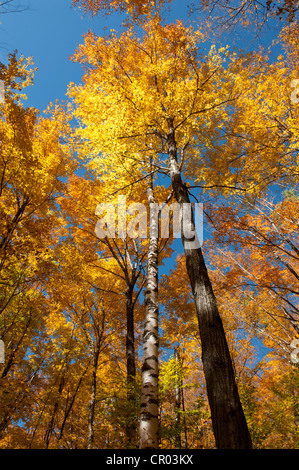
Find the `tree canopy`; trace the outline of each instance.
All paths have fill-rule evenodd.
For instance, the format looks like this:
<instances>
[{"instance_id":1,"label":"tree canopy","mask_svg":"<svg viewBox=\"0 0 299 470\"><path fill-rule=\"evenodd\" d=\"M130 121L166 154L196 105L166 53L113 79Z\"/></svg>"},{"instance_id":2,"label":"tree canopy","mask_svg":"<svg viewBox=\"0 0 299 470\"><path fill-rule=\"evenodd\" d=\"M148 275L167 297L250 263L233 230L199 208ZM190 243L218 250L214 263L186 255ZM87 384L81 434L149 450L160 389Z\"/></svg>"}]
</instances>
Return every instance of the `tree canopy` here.
<instances>
[{"instance_id":1,"label":"tree canopy","mask_svg":"<svg viewBox=\"0 0 299 470\"><path fill-rule=\"evenodd\" d=\"M2 227L0 238L0 339L5 351L0 367L0 449L116 449L299 448L298 367L299 362L298 125L299 99L297 2L199 2L200 12L193 8L189 17L168 21L166 11L176 13L176 1L73 0L73 5L95 15L122 13L121 33L113 30L106 34L88 31L70 59L82 65L82 81L69 83L65 102L50 103L45 111L26 106L26 88L34 85L35 66L32 59L12 51L0 66L0 77L4 93L0 108L0 212ZM281 22L275 41L280 50L276 55L262 49L246 52L231 47L222 40L216 42L209 20L221 21L229 31L237 24L251 31L249 21L253 14L264 25L278 17ZM198 204L203 203L203 244L195 237ZM10 2L1 2L0 15L10 6ZM200 13L201 27L195 25Z\"/></svg>"}]
</instances>

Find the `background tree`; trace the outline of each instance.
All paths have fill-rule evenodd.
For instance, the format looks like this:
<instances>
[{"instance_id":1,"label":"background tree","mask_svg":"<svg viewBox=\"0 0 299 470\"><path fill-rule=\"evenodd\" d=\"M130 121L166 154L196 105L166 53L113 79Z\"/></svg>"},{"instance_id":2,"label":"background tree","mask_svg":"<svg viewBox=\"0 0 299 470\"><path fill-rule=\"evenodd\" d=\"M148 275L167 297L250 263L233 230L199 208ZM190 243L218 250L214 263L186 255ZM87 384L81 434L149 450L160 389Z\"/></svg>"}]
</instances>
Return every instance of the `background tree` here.
<instances>
[{"instance_id":1,"label":"background tree","mask_svg":"<svg viewBox=\"0 0 299 470\"><path fill-rule=\"evenodd\" d=\"M1 394L3 394L3 406L1 410L1 430L5 431L12 421L18 416L20 420L25 419L25 413L29 412L34 402L36 374L42 363L42 356L34 363L29 352L37 351L44 339L45 328L44 317L46 306L44 283L52 270L51 247L56 243L60 233L60 221L55 208L56 199L63 189L63 180L75 167L75 163L71 156L70 149L58 139L64 135L71 135L68 119L63 109L59 107L52 109L51 116L38 118L36 109L23 107L22 100L25 96L21 93L22 89L31 84L33 76L32 61L23 57L17 58L16 54L9 54L7 65L0 64L0 76L5 85L5 99L0 108L1 117L0 212L3 227L0 242L0 265L1 281L0 310L1 314L0 327L0 335L5 345L5 364L1 365Z\"/></svg>"}]
</instances>

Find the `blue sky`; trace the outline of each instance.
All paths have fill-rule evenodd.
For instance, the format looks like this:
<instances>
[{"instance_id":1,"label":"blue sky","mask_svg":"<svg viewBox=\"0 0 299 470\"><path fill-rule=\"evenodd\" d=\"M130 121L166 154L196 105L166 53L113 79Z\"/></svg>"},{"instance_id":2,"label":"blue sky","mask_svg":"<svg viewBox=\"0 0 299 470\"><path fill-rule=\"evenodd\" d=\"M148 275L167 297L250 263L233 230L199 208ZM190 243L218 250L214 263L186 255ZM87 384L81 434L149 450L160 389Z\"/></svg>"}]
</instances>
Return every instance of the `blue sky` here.
<instances>
[{"instance_id":1,"label":"blue sky","mask_svg":"<svg viewBox=\"0 0 299 470\"><path fill-rule=\"evenodd\" d=\"M33 56L37 69L34 86L27 89L28 100L27 105L33 106L43 111L47 106L48 102L58 100L64 100L68 84L72 81L78 83L82 74L81 65L70 62L69 58L75 51L78 45L84 41L82 37L90 28L103 35L105 27L109 29L115 26L120 19L119 14L109 18L99 15L93 19L86 16L82 17L81 13L71 7L71 0L22 0L23 4L28 5L28 9L22 12L5 14L0 17L1 22L0 29L0 61L5 62L8 53L16 49L26 57Z\"/></svg>"},{"instance_id":2,"label":"blue sky","mask_svg":"<svg viewBox=\"0 0 299 470\"><path fill-rule=\"evenodd\" d=\"M33 56L37 69L34 86L27 89L28 100L26 105L36 107L41 111L45 109L50 101L64 100L67 86L70 82L81 82L82 70L80 65L72 63L69 58L75 51L79 44L83 42L83 35L90 29L99 35L109 34L110 29L120 30L120 25L123 18L120 14L114 13L109 16L100 14L93 18L72 7L71 0L21 0L23 4L27 7L25 11L16 13L0 14L0 61L6 64L7 54L12 52L16 49L26 57ZM172 17L180 17L184 9L179 2L173 2L178 4L174 10Z\"/></svg>"},{"instance_id":3,"label":"blue sky","mask_svg":"<svg viewBox=\"0 0 299 470\"><path fill-rule=\"evenodd\" d=\"M69 82L81 82L82 70L80 65L72 63L69 58L75 51L79 44L83 42L83 35L90 29L99 35L107 34L111 28L119 30L122 18L120 14L114 13L110 16L100 14L93 18L86 15L71 6L71 0L19 0L27 7L25 11L0 15L0 61L6 63L7 54L16 49L26 57L32 56L38 69L35 78L35 85L27 89L28 100L26 104L38 108L41 112L45 109L50 101L64 100ZM171 14L167 15L167 21L172 21L178 18L187 18L187 0L173 0ZM250 43L244 34L238 35L234 32L226 39L230 42L235 42L242 48L252 48L257 47L257 43ZM265 31L263 43L269 44L273 31Z\"/></svg>"}]
</instances>

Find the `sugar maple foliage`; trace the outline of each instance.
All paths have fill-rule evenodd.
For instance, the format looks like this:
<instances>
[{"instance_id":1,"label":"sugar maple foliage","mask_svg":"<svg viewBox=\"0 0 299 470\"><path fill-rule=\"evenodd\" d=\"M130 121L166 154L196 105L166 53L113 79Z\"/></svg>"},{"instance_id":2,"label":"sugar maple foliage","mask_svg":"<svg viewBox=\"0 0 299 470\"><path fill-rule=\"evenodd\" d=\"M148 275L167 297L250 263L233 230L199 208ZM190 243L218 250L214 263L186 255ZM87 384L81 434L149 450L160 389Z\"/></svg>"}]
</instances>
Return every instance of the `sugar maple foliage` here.
<instances>
[{"instance_id":1,"label":"sugar maple foliage","mask_svg":"<svg viewBox=\"0 0 299 470\"><path fill-rule=\"evenodd\" d=\"M119 37L113 34L110 39L87 35L84 46L80 46L74 58L87 67L83 87L71 86L69 92L76 105L74 115L82 125L78 130L80 137L89 142L88 149L92 166L98 173L109 166L109 177L113 180L116 167L128 168L132 159L136 168L144 169L144 154L152 158L155 165L161 169L161 154L168 154L168 173L171 179L173 192L178 203L190 203L188 191L182 181L178 159L179 150L185 158L180 164L199 158L198 147L204 145L200 137L206 125L219 133L216 124L227 114L226 105L233 100L234 82L232 78L233 70L227 71L221 64L220 53L213 48L208 56L199 60L198 41L203 38L202 33L183 26L181 22L171 25L162 26L159 17L155 16L143 25L144 35L141 41L132 27ZM217 445L221 447L250 447L251 443L238 394L228 348L215 299L200 248L190 250L187 239L183 236L187 265L197 310L202 344L204 365ZM224 358L221 364L211 359L213 355ZM222 426L231 426L230 431L223 431ZM218 337L218 342L211 340L214 334ZM225 382L225 389L216 385ZM220 396L214 399L217 388ZM234 412L227 408L234 407Z\"/></svg>"},{"instance_id":2,"label":"sugar maple foliage","mask_svg":"<svg viewBox=\"0 0 299 470\"><path fill-rule=\"evenodd\" d=\"M76 393L74 388L76 382L83 388L86 398L82 403L73 403L73 407L82 406L82 415L85 421L83 425L85 446L92 449L98 441L96 420L101 410L97 403L103 391L98 389L99 381L106 368L105 364L113 361L113 355L123 354L114 342L121 332L125 325L125 316L119 312L120 296L117 291L118 285L114 278L95 266L97 259L96 255L91 260L89 254L77 249L81 246L69 240L58 252L60 263L59 267L52 277L51 282L48 286L50 309L50 315L47 321L48 329L48 334L54 333L57 343L56 347L63 352L66 370L63 379L63 389L70 388L70 393ZM69 437L69 428L73 423L70 414L72 410L68 409L68 415L63 418L63 411L64 403L69 406L66 400L65 391L61 391L57 405L46 406L51 419L44 422L47 448L51 441L55 447ZM52 435L54 421L56 427L60 428L59 436ZM73 375L75 379L75 384L69 374L70 362L72 363ZM54 380L55 376L51 373L50 380ZM102 287L96 290L97 285ZM106 263L107 270L110 265ZM81 374L84 374L81 382Z\"/></svg>"},{"instance_id":3,"label":"sugar maple foliage","mask_svg":"<svg viewBox=\"0 0 299 470\"><path fill-rule=\"evenodd\" d=\"M180 22L162 26L159 16L151 15L167 2L109 1L77 1L73 3L95 14L100 11L127 11L136 23L148 19L138 31L130 25L123 34L100 38L89 32L73 58L86 67L82 86L70 85L69 94L73 101L72 117L61 106L50 106L45 115L23 105L23 88L33 82L32 62L11 53L7 65L0 64L0 79L5 83L5 103L1 105L0 215L3 225L0 240L1 305L0 332L6 346L6 362L0 365L0 448L110 448L145 447L178 448L251 447L246 428L247 424L254 447L298 447L298 366L290 362L291 340L298 337L298 239L298 202L295 189L286 193L280 204L260 200L272 181L293 185L297 175L298 109L291 84L296 77L298 49L296 23L282 30L287 60L280 57L270 65L260 53L237 57L224 48L201 54L200 46L206 38L201 31L186 27ZM97 203L110 201L116 208L118 193L126 194L128 201L169 201L189 202L193 184L207 197L225 195L227 205L207 205L206 212L215 229L210 245L203 248L209 263L209 276L200 250L189 250L184 237L185 255L178 258L175 268L164 276L158 290L158 265L172 250L159 240L97 239L95 232ZM235 392L234 403L238 405L241 442L237 439L233 423L222 414L231 391ZM214 336L204 327L207 311L218 331ZM266 351L263 359L257 356L252 340L262 341ZM158 174L170 177L168 190L159 186ZM75 136L68 122L73 116L80 122ZM79 168L73 157L74 150L81 161L80 176L73 174ZM229 371L231 389L218 387L225 382ZM145 297L144 306L140 303L142 291ZM246 196L240 204L239 191ZM208 362L216 351L216 360ZM143 339L144 358L140 353ZM138 437L138 415L141 425Z\"/></svg>"},{"instance_id":4,"label":"sugar maple foliage","mask_svg":"<svg viewBox=\"0 0 299 470\"><path fill-rule=\"evenodd\" d=\"M297 294L298 286L298 241L297 237L298 209L298 200L295 193L288 191L281 203L275 204L265 199L251 205L251 211L247 214L248 206L232 208L211 209L210 213L215 229L214 248L218 247L218 255L214 258L215 264L222 273L223 282L227 289L243 294L248 303L247 311L252 310L252 316L248 321L264 339L265 344L269 347L275 346L281 353L287 357L291 354L290 342L299 335L299 326ZM235 246L240 247L236 253ZM279 334L274 330L281 329ZM219 264L218 256L221 260Z\"/></svg>"},{"instance_id":5,"label":"sugar maple foliage","mask_svg":"<svg viewBox=\"0 0 299 470\"><path fill-rule=\"evenodd\" d=\"M126 317L126 335L124 339L124 349L126 353L127 385L126 385L128 404L131 408L131 416L126 423L126 442L128 446L135 444L136 436L136 391L135 324L135 309L140 290L144 283L142 271L144 267L146 248L145 244L134 243L127 238L122 239L110 238L98 239L95 233L96 221L95 210L99 202L106 200L107 189L110 194L111 186L107 188L102 181L75 177L69 179L68 190L64 197L59 200L65 217L72 220L72 233L76 243L85 246L84 250L87 255L93 271L110 275L111 285L107 292L113 295L118 295L118 301L121 305ZM91 287L97 290L97 282L90 283ZM98 287L100 293L102 287Z\"/></svg>"},{"instance_id":6,"label":"sugar maple foliage","mask_svg":"<svg viewBox=\"0 0 299 470\"><path fill-rule=\"evenodd\" d=\"M32 386L40 365L31 360L28 350L36 353L45 339L45 328L44 317L46 310L44 283L50 274L52 265L51 250L61 234L61 222L56 211L55 202L56 198L63 190L62 178L67 176L75 166L69 148L58 140L64 135L71 135L66 114L59 106L46 117L38 117L38 111L32 108L25 108L22 102L26 97L22 90L32 83L33 75L32 61L10 53L7 65L1 64L0 76L5 86L4 102L0 107L1 160L0 165L1 182L0 187L0 214L2 222L2 228L0 241L1 303L1 336L6 346L5 355L5 364L1 366L1 391L3 407L1 409L1 435L3 436L17 415L24 420L26 413L31 413L35 395Z\"/></svg>"},{"instance_id":7,"label":"sugar maple foliage","mask_svg":"<svg viewBox=\"0 0 299 470\"><path fill-rule=\"evenodd\" d=\"M154 403L154 397L150 394L151 362L158 363L153 357L153 336L156 332L156 322L151 329L150 325L155 313L156 303L154 299L156 287L155 277L157 273L157 259L148 269L154 273L145 280L144 273L147 256L151 261L154 251L161 252L161 245L165 246L165 242L154 238L150 240L133 240L128 237L119 238L113 237L97 238L95 231L97 220L101 218L102 214L95 215L95 210L99 202L105 202L107 197L117 210L117 194L110 196L114 192L112 186L105 184L106 175L102 175L101 179L92 177L90 172L89 178L74 176L70 177L65 195L58 200L64 217L72 223L71 233L75 244L82 247L91 271L108 277L111 281L110 287L106 289L107 295L117 295L120 312L118 316L120 322L122 317L126 318L126 334L123 339L123 348L126 354L127 394L127 408L131 410L125 425L126 445L131 446L136 444L137 423L136 404L137 385L139 380L136 352L139 340L135 330L139 331L138 302L141 290L146 285L145 301L146 315L144 331L144 361L147 365L142 367L142 378L146 395L141 394L141 403L142 413L147 414L150 407L152 414ZM123 190L127 195L127 206L130 204L132 186L119 178L115 183L119 187L124 186ZM100 284L99 278L89 285L98 292L105 291ZM143 179L137 188L141 191L146 188L147 183ZM165 249L160 256L161 260L169 254L169 250ZM157 440L157 422L154 436ZM157 393L157 387L153 386L153 393ZM165 191L161 190L157 193L162 196ZM155 251L151 246L153 242L156 247ZM153 400L149 400L150 395Z\"/></svg>"},{"instance_id":8,"label":"sugar maple foliage","mask_svg":"<svg viewBox=\"0 0 299 470\"><path fill-rule=\"evenodd\" d=\"M255 217L265 222L258 227L263 231L263 237L256 232L257 225L245 225L245 220L230 220L231 211L223 217L224 207L218 212L219 222L217 236L217 245L213 247L209 257L213 266L211 275L220 310L226 330L241 398L253 442L254 448L271 448L296 447L298 440L298 395L296 391L298 376L298 366L290 361L290 342L296 335L296 324L289 317L291 306L278 296L273 296L273 288L279 292L279 285L286 300L290 300L287 294L288 290L293 291L294 310L298 306L294 298L294 292L297 288L297 280L293 275L289 276L282 266L277 272L270 258L271 251L273 256L285 249L285 245L279 246L271 244L278 234L267 218L268 213L260 213ZM202 373L200 364L196 359L196 345L198 338L194 337L192 325L195 320L195 312L191 302L191 294L188 277L182 257L178 257L176 267L163 277L160 288L160 298L165 308L161 320L163 332L164 346L173 352L173 346L180 347L185 362L184 369L191 360L192 371L187 372L183 387L185 402L184 412L181 409L181 422L180 433L183 444L186 438L190 445L194 438L196 447L206 444L210 448L215 445L209 434L211 427L205 389L199 386L203 378L195 379ZM169 426L175 426L175 417L174 358L161 366L161 408L166 415L162 428L163 441L170 447L174 442L174 434L169 433ZM273 209L272 217L289 206L290 200ZM280 228L286 227L291 222L290 212L284 219L281 212L279 220L285 222ZM243 248L236 253L227 249L231 244L242 244ZM186 434L182 425L184 416L188 426ZM203 405L200 409L194 409L196 400ZM197 414L198 418L195 426L190 423ZM215 210L213 220L217 219ZM296 261L292 256L292 265ZM240 215L240 207L236 214ZM200 430L200 436L196 433Z\"/></svg>"}]
</instances>

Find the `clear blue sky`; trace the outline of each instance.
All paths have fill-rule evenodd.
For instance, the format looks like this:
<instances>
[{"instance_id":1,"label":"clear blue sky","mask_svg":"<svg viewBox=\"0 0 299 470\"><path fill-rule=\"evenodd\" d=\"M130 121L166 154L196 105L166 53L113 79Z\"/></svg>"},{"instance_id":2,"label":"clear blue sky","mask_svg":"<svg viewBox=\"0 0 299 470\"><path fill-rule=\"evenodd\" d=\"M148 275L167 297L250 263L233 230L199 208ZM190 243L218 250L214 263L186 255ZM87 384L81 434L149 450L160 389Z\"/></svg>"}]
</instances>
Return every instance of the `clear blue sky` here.
<instances>
[{"instance_id":1,"label":"clear blue sky","mask_svg":"<svg viewBox=\"0 0 299 470\"><path fill-rule=\"evenodd\" d=\"M81 65L72 63L69 58L75 51L78 45L83 42L82 36L90 29L99 35L107 34L111 28L119 30L122 18L119 14L114 13L110 16L99 14L95 18L89 17L71 6L71 0L15 0L16 4L21 3L28 8L24 11L17 13L0 14L0 61L5 63L7 59L7 54L16 49L26 57L33 56L35 63L38 68L35 79L35 85L27 89L28 99L26 105L36 107L42 112L50 101L64 100L67 86L70 82L80 83L82 74ZM187 6L190 0L173 0L171 14L167 16L167 21L172 21L178 18L187 19ZM247 48L249 44L244 36L239 36L237 42L240 47ZM235 33L226 38L230 43L237 38ZM267 31L267 43L272 31Z\"/></svg>"},{"instance_id":2,"label":"clear blue sky","mask_svg":"<svg viewBox=\"0 0 299 470\"><path fill-rule=\"evenodd\" d=\"M26 105L35 107L43 111L50 101L64 100L67 86L71 82L81 82L82 70L80 65L72 63L69 58L75 51L78 45L83 42L82 36L90 29L99 35L108 34L111 27L119 31L122 18L119 14L114 13L110 16L100 14L93 18L84 14L71 6L71 0L23 0L19 2L28 8L24 11L16 13L0 14L0 61L6 63L8 54L16 49L26 57L32 56L38 69L35 78L35 85L27 89L28 100ZM175 7L172 17L181 17L185 2L179 1L173 3L179 5Z\"/></svg>"},{"instance_id":3,"label":"clear blue sky","mask_svg":"<svg viewBox=\"0 0 299 470\"><path fill-rule=\"evenodd\" d=\"M23 5L28 5L28 9L22 12L4 14L0 16L1 23L0 28L0 61L5 63L7 54L16 49L26 57L33 56L35 63L38 68L35 78L35 86L27 88L28 100L26 104L36 107L42 111L46 108L49 101L64 100L68 82L80 82L82 71L80 65L72 63L69 58L75 51L78 45L83 42L82 37L90 28L99 34L104 34L103 28L114 28L120 21L119 14L109 18L99 15L93 19L83 15L77 10L71 7L71 0L22 0Z\"/></svg>"}]
</instances>

